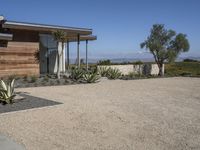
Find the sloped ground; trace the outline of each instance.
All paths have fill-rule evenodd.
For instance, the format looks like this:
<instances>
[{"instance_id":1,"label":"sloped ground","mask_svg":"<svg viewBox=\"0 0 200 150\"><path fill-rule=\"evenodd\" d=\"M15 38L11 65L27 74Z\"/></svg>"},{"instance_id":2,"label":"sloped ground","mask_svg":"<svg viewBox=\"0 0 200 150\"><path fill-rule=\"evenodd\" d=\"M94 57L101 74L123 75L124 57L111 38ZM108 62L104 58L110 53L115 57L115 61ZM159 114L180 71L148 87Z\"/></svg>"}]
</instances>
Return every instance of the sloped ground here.
<instances>
[{"instance_id":1,"label":"sloped ground","mask_svg":"<svg viewBox=\"0 0 200 150\"><path fill-rule=\"evenodd\" d=\"M47 107L38 108L8 113L0 114L0 132L11 137L20 144L24 145L29 150L89 150L146 150L144 149L153 150L196 150L200 149L200 78L166 78L162 79L152 79L124 81L120 80L112 81L105 81L95 84L71 85L63 86L17 89L18 91L27 92L32 96L39 97L59 102L64 104Z\"/></svg>"}]
</instances>

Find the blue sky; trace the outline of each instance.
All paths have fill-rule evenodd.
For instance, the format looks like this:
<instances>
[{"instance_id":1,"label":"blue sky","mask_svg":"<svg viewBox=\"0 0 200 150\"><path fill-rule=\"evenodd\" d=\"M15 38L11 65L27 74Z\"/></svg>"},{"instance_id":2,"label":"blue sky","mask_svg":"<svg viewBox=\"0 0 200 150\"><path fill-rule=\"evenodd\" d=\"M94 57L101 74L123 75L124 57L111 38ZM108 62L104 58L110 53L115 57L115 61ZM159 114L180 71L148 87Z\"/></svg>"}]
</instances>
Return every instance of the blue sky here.
<instances>
[{"instance_id":1,"label":"blue sky","mask_svg":"<svg viewBox=\"0 0 200 150\"><path fill-rule=\"evenodd\" d=\"M166 28L175 30L175 31L187 34L191 47L189 52L182 56L196 56L200 57L200 0L16 0L0 0L0 14L4 15L9 20L23 21L39 23L52 24L80 27L87 27L93 29L94 34L98 36L98 40L89 43L89 54L91 58L108 57L116 58L125 57L129 58L146 57L151 56L144 50L140 50L140 43L146 39L153 24L158 23L165 24ZM72 57L76 55L76 49L75 44L71 44L70 47ZM85 43L81 43L81 51L82 57L84 57Z\"/></svg>"}]
</instances>

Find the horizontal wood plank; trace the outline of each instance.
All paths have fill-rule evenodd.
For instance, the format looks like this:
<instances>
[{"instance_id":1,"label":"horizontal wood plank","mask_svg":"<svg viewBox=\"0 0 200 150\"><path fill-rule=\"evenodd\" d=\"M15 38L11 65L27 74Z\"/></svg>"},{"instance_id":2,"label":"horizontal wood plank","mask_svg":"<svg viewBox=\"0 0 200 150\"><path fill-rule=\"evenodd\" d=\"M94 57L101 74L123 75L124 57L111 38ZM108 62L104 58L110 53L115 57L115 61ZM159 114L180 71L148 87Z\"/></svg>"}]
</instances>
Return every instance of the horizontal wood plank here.
<instances>
[{"instance_id":1,"label":"horizontal wood plank","mask_svg":"<svg viewBox=\"0 0 200 150\"><path fill-rule=\"evenodd\" d=\"M8 47L1 47L0 50L0 76L7 76L15 74L16 75L39 75L39 64L35 57L35 53L39 50L39 43L37 42L8 42Z\"/></svg>"}]
</instances>

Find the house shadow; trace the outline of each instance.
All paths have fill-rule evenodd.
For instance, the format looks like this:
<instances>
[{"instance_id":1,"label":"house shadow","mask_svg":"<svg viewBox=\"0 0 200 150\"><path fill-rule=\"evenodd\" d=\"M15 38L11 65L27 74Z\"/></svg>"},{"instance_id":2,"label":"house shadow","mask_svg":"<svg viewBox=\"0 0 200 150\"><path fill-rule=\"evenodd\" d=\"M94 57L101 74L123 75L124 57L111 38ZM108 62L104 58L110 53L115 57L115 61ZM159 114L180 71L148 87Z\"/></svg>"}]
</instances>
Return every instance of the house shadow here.
<instances>
[{"instance_id":1,"label":"house shadow","mask_svg":"<svg viewBox=\"0 0 200 150\"><path fill-rule=\"evenodd\" d=\"M38 97L31 96L24 93L20 93L18 95L22 98L18 99L15 99L13 104L8 104L4 105L0 104L0 114L4 113L17 111L31 109L35 108L39 108L48 106L52 106L62 104L62 103L51 100L46 99Z\"/></svg>"}]
</instances>

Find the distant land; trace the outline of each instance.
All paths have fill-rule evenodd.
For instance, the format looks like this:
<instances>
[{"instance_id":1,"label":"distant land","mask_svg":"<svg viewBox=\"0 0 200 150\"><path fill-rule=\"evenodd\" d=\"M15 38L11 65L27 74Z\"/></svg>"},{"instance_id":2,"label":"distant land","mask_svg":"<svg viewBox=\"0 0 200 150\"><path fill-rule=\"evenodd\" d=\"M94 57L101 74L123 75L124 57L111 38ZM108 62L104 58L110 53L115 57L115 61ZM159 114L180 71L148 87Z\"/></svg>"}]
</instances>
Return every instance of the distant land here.
<instances>
[{"instance_id":1,"label":"distant land","mask_svg":"<svg viewBox=\"0 0 200 150\"><path fill-rule=\"evenodd\" d=\"M124 63L131 62L141 61L144 62L154 62L154 58L137 58L139 59L135 58L96 58L92 59L88 59L88 63L92 64L96 63L100 60L106 60L108 59L112 61L110 62L117 63L121 63L126 62ZM200 61L200 57L180 57L176 59L177 62L182 61L185 59L191 59ZM74 64L76 60L77 59L70 59L70 63ZM85 59L83 59L84 61L85 64Z\"/></svg>"}]
</instances>

